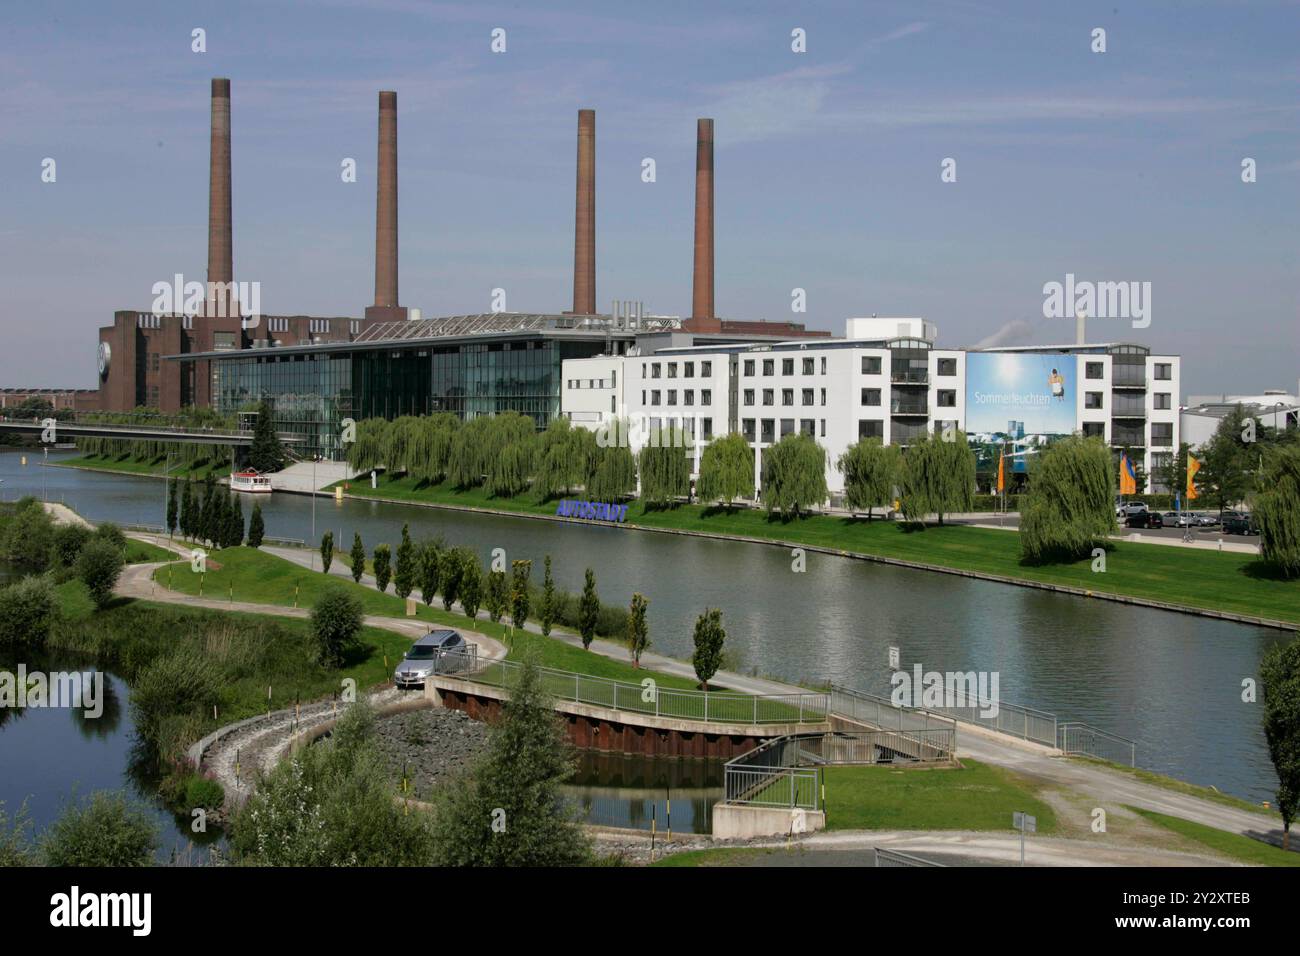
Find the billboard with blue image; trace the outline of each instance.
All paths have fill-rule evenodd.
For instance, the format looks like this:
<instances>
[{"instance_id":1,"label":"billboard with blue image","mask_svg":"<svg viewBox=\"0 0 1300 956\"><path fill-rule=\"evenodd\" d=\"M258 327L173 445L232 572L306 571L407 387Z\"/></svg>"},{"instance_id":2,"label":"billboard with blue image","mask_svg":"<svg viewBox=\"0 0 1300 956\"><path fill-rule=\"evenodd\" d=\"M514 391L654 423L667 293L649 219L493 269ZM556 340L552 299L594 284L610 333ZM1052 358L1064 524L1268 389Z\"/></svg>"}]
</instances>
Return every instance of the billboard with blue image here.
<instances>
[{"instance_id":1,"label":"billboard with blue image","mask_svg":"<svg viewBox=\"0 0 1300 956\"><path fill-rule=\"evenodd\" d=\"M1002 435L1017 441L1036 436L1050 437L1072 434L1076 427L1076 374L1075 359L1072 355L1023 353L973 352L966 356L966 431L968 435Z\"/></svg>"}]
</instances>

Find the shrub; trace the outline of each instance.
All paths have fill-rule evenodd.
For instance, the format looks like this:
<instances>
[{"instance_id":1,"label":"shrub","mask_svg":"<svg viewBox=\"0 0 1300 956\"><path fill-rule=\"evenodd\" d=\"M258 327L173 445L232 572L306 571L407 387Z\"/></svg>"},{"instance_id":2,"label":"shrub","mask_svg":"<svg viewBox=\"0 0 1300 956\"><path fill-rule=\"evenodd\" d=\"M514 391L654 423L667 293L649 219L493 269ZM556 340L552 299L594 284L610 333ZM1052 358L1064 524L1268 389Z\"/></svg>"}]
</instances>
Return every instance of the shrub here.
<instances>
[{"instance_id":1,"label":"shrub","mask_svg":"<svg viewBox=\"0 0 1300 956\"><path fill-rule=\"evenodd\" d=\"M329 739L302 750L291 759L279 762L232 821L230 843L237 862L267 866L427 866L433 861L432 821L426 813L408 812L396 801L393 781L373 743L373 717L365 704L353 704L345 710Z\"/></svg>"},{"instance_id":2,"label":"shrub","mask_svg":"<svg viewBox=\"0 0 1300 956\"><path fill-rule=\"evenodd\" d=\"M721 609L707 609L697 620L694 631L692 664L703 689L708 691L708 682L718 671L722 662L725 633L721 621Z\"/></svg>"},{"instance_id":3,"label":"shrub","mask_svg":"<svg viewBox=\"0 0 1300 956\"><path fill-rule=\"evenodd\" d=\"M472 620L476 617L481 604L483 592L482 579L482 572L477 556L471 548L458 548L459 556L460 578L459 585L462 608L466 616Z\"/></svg>"},{"instance_id":4,"label":"shrub","mask_svg":"<svg viewBox=\"0 0 1300 956\"><path fill-rule=\"evenodd\" d=\"M14 517L9 523L4 538L4 549L12 562L24 571L38 573L47 569L51 559L54 541L54 524L39 502L26 500L19 505Z\"/></svg>"},{"instance_id":5,"label":"shrub","mask_svg":"<svg viewBox=\"0 0 1300 956\"><path fill-rule=\"evenodd\" d=\"M252 514L249 522L247 543L250 548L260 548L265 534L265 525L261 509L260 502L255 502Z\"/></svg>"},{"instance_id":6,"label":"shrub","mask_svg":"<svg viewBox=\"0 0 1300 956\"><path fill-rule=\"evenodd\" d=\"M363 622L363 608L360 600L340 586L331 586L323 593L311 612L312 632L318 660L324 667L335 668L340 667L356 644Z\"/></svg>"},{"instance_id":7,"label":"shrub","mask_svg":"<svg viewBox=\"0 0 1300 956\"><path fill-rule=\"evenodd\" d=\"M41 844L41 855L46 865L56 867L138 867L150 865L159 845L158 826L145 808L127 802L124 794L100 791L93 794L86 800L68 807L46 831Z\"/></svg>"},{"instance_id":8,"label":"shrub","mask_svg":"<svg viewBox=\"0 0 1300 956\"><path fill-rule=\"evenodd\" d=\"M25 650L40 650L45 644L57 614L57 601L53 586L47 577L42 576L23 579L0 590L0 646Z\"/></svg>"},{"instance_id":9,"label":"shrub","mask_svg":"<svg viewBox=\"0 0 1300 956\"><path fill-rule=\"evenodd\" d=\"M331 565L334 551L334 536L332 531L326 531L322 537L320 548L320 552L322 560L322 569L323 573L328 573Z\"/></svg>"},{"instance_id":10,"label":"shrub","mask_svg":"<svg viewBox=\"0 0 1300 956\"><path fill-rule=\"evenodd\" d=\"M359 533L354 532L354 540L350 552L351 575L356 583L360 583L365 571L366 553Z\"/></svg>"},{"instance_id":11,"label":"shrub","mask_svg":"<svg viewBox=\"0 0 1300 956\"><path fill-rule=\"evenodd\" d=\"M574 772L571 748L542 685L541 672L530 656L503 707L501 722L493 727L487 752L474 762L469 772L444 784L436 791L432 846L435 866L553 866L582 864L590 860L591 846L561 795L560 787ZM495 824L505 821L504 830Z\"/></svg>"},{"instance_id":12,"label":"shrub","mask_svg":"<svg viewBox=\"0 0 1300 956\"><path fill-rule=\"evenodd\" d=\"M595 582L594 571L589 567L585 573L585 583L579 606L579 631L584 649L589 647L595 635L597 626L597 619L601 609Z\"/></svg>"},{"instance_id":13,"label":"shrub","mask_svg":"<svg viewBox=\"0 0 1300 956\"><path fill-rule=\"evenodd\" d=\"M386 591L392 574L390 545L382 544L375 548L373 559L373 570L377 588L382 592Z\"/></svg>"},{"instance_id":14,"label":"shrub","mask_svg":"<svg viewBox=\"0 0 1300 956\"><path fill-rule=\"evenodd\" d=\"M86 586L97 608L103 609L112 598L113 590L124 566L124 549L116 547L111 538L97 536L83 547L77 559L76 568L78 576Z\"/></svg>"},{"instance_id":15,"label":"shrub","mask_svg":"<svg viewBox=\"0 0 1300 956\"><path fill-rule=\"evenodd\" d=\"M648 605L647 599L639 593L634 593L631 600L626 633L626 638L632 660L635 667L639 668L641 657L645 649L649 646L648 627L646 616Z\"/></svg>"},{"instance_id":16,"label":"shrub","mask_svg":"<svg viewBox=\"0 0 1300 956\"><path fill-rule=\"evenodd\" d=\"M202 808L212 810L220 808L224 802L224 790L220 783L215 780L195 774L188 779L185 787L183 803L186 810L191 811L196 808Z\"/></svg>"},{"instance_id":17,"label":"shrub","mask_svg":"<svg viewBox=\"0 0 1300 956\"><path fill-rule=\"evenodd\" d=\"M30 837L31 824L25 803L11 820L6 812L4 803L0 801L0 868L31 866L36 860Z\"/></svg>"},{"instance_id":18,"label":"shrub","mask_svg":"<svg viewBox=\"0 0 1300 956\"><path fill-rule=\"evenodd\" d=\"M53 547L54 557L58 564L64 567L72 567L85 544L93 537L90 529L80 524L73 523L59 526L53 532Z\"/></svg>"},{"instance_id":19,"label":"shrub","mask_svg":"<svg viewBox=\"0 0 1300 956\"><path fill-rule=\"evenodd\" d=\"M164 726L168 720L189 715L204 716L219 699L223 680L219 670L203 649L184 643L175 649L156 657L149 663L141 667L131 687L130 702L133 718L138 731L145 739L154 743L162 756L170 756L167 752L186 742L176 733L163 733L170 728Z\"/></svg>"},{"instance_id":20,"label":"shrub","mask_svg":"<svg viewBox=\"0 0 1300 956\"><path fill-rule=\"evenodd\" d=\"M108 542L120 552L125 552L127 545L126 536L119 526L111 522L105 522L96 527L92 536L97 540Z\"/></svg>"},{"instance_id":21,"label":"shrub","mask_svg":"<svg viewBox=\"0 0 1300 956\"><path fill-rule=\"evenodd\" d=\"M408 597L414 588L416 581L416 561L414 545L409 534L409 525L403 524L401 540L397 551L394 583L395 595L404 600Z\"/></svg>"}]
</instances>

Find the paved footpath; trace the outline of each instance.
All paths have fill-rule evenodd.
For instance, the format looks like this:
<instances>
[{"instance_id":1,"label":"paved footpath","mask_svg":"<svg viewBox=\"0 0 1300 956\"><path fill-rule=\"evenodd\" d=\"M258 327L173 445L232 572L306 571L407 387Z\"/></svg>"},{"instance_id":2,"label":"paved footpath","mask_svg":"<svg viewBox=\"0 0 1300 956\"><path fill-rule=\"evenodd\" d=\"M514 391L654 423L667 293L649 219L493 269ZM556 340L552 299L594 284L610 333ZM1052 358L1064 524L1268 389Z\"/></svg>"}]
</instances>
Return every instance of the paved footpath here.
<instances>
[{"instance_id":1,"label":"paved footpath","mask_svg":"<svg viewBox=\"0 0 1300 956\"><path fill-rule=\"evenodd\" d=\"M1078 794L1111 813L1123 804L1170 815L1281 845L1281 822L1276 814L1257 813L1147 783L1129 774L1086 762L1061 757L1056 750L963 723L958 725L958 755L997 765ZM151 589L149 576L156 565L136 565L150 571L135 571L135 583L128 583L130 569L123 576L123 586L135 589L133 596L228 609L306 616L305 610L217 600L201 602L185 595L172 595L160 586ZM756 694L809 694L809 688L728 672L719 672L714 681L732 690ZM648 668L694 680L691 664L647 651L641 661ZM314 550L263 545L263 551L307 568L320 561ZM368 617L367 622L408 633L427 630L427 625L404 619ZM628 661L628 651L620 643L598 640L592 643L590 651L612 659ZM550 637L581 647L580 636L554 629ZM500 643L484 636L468 634L473 640L485 642L484 650L494 645L504 657L505 650ZM329 573L351 579L350 569L336 560ZM167 547L166 536L140 534L134 536ZM1089 807L1075 824L1086 827L1090 822ZM374 587L374 576L365 574L361 582ZM529 621L525 629L539 634L538 624ZM481 611L478 617L487 620L486 612Z\"/></svg>"}]
</instances>

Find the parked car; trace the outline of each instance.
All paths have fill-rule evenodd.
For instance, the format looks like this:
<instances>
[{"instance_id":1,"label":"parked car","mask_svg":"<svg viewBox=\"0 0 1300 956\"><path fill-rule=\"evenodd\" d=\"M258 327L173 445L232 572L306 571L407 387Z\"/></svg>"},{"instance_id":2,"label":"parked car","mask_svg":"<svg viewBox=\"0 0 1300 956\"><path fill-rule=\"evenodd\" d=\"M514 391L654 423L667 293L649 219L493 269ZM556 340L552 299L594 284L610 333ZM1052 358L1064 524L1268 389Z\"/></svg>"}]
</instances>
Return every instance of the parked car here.
<instances>
[{"instance_id":1,"label":"parked car","mask_svg":"<svg viewBox=\"0 0 1300 956\"><path fill-rule=\"evenodd\" d=\"M1125 520L1126 526L1130 528L1164 528L1164 522L1163 515L1157 511L1139 511L1129 514Z\"/></svg>"},{"instance_id":2,"label":"parked car","mask_svg":"<svg viewBox=\"0 0 1300 956\"><path fill-rule=\"evenodd\" d=\"M1198 523L1204 527L1213 527L1220 525L1220 519L1218 515L1213 513L1198 515Z\"/></svg>"},{"instance_id":3,"label":"parked car","mask_svg":"<svg viewBox=\"0 0 1300 956\"><path fill-rule=\"evenodd\" d=\"M1167 526L1182 528L1196 525L1196 522L1191 513L1184 511L1170 511L1163 514L1164 524Z\"/></svg>"},{"instance_id":4,"label":"parked car","mask_svg":"<svg viewBox=\"0 0 1300 956\"><path fill-rule=\"evenodd\" d=\"M433 674L455 672L465 668L469 655L465 653L468 645L459 633L448 629L433 630L414 642L394 672L394 683L399 689L423 687L427 677Z\"/></svg>"},{"instance_id":5,"label":"parked car","mask_svg":"<svg viewBox=\"0 0 1300 956\"><path fill-rule=\"evenodd\" d=\"M1258 535L1260 531L1254 522L1253 515L1246 513L1236 512L1238 513L1225 514L1223 521L1223 532L1227 534Z\"/></svg>"},{"instance_id":6,"label":"parked car","mask_svg":"<svg viewBox=\"0 0 1300 956\"><path fill-rule=\"evenodd\" d=\"M1143 501L1125 503L1117 507L1116 514L1117 518L1126 518L1134 515L1148 512L1148 506Z\"/></svg>"}]
</instances>

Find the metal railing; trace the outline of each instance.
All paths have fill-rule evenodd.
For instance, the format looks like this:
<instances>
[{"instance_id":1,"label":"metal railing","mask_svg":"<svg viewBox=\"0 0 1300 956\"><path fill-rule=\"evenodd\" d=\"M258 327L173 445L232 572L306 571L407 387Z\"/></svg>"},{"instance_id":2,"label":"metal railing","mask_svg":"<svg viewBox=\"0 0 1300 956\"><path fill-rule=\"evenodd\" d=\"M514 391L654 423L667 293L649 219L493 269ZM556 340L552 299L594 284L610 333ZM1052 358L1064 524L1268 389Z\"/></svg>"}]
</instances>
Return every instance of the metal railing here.
<instances>
[{"instance_id":1,"label":"metal railing","mask_svg":"<svg viewBox=\"0 0 1300 956\"><path fill-rule=\"evenodd\" d=\"M815 810L820 808L820 768L837 765L868 765L945 762L954 758L956 731L954 727L904 731L827 732L789 735L769 740L724 765L724 802L743 805L785 807Z\"/></svg>"},{"instance_id":2,"label":"metal railing","mask_svg":"<svg viewBox=\"0 0 1300 956\"><path fill-rule=\"evenodd\" d=\"M543 689L554 698L660 717L726 723L758 724L769 723L820 723L828 720L829 700L826 694L805 693L781 695L754 695L659 688L652 680L647 684L635 684L548 668L540 668ZM457 676L480 683L507 689L517 684L524 665L504 660L480 661L476 659L458 672Z\"/></svg>"},{"instance_id":3,"label":"metal railing","mask_svg":"<svg viewBox=\"0 0 1300 956\"><path fill-rule=\"evenodd\" d=\"M1056 748L1058 721L1054 714L999 701L996 714L985 714L986 708L977 705L965 707L931 707L934 712L952 717L957 720Z\"/></svg>"},{"instance_id":4,"label":"metal railing","mask_svg":"<svg viewBox=\"0 0 1300 956\"><path fill-rule=\"evenodd\" d=\"M946 865L903 852L876 847L873 849L876 867L943 867Z\"/></svg>"},{"instance_id":5,"label":"metal railing","mask_svg":"<svg viewBox=\"0 0 1300 956\"><path fill-rule=\"evenodd\" d=\"M832 713L857 722L869 724L887 730L906 731L938 729L955 729L955 718L939 716L925 710L896 706L886 698L831 683L830 704Z\"/></svg>"},{"instance_id":6,"label":"metal railing","mask_svg":"<svg viewBox=\"0 0 1300 956\"><path fill-rule=\"evenodd\" d=\"M1136 745L1134 741L1107 732L1080 722L1068 722L1060 725L1058 747L1066 756L1080 754L1132 767L1136 765Z\"/></svg>"}]
</instances>

